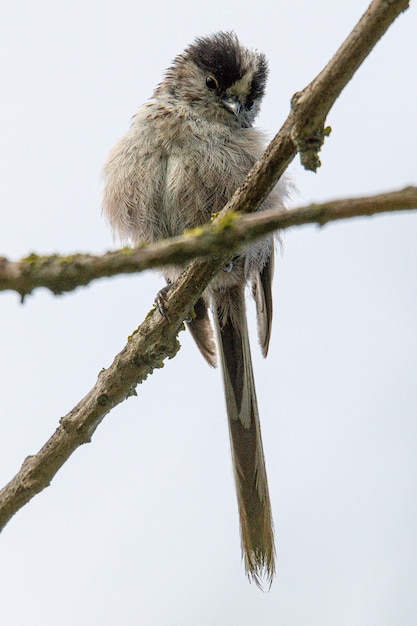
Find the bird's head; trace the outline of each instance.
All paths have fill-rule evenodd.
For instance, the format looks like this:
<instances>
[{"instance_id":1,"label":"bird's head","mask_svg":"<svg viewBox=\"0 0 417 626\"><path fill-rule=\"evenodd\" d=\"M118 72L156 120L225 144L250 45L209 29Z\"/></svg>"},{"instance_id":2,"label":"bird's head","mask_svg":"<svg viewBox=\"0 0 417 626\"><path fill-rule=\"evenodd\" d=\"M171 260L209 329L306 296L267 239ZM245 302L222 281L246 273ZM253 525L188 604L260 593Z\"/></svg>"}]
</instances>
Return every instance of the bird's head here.
<instances>
[{"instance_id":1,"label":"bird's head","mask_svg":"<svg viewBox=\"0 0 417 626\"><path fill-rule=\"evenodd\" d=\"M219 121L234 127L250 127L258 112L265 88L268 71L268 66L264 54L242 47L234 33L220 32L213 35L198 38L181 54L176 57L167 72L164 80L155 91L155 97L168 100L173 103L192 107L196 114L200 115L210 121Z\"/></svg>"}]
</instances>

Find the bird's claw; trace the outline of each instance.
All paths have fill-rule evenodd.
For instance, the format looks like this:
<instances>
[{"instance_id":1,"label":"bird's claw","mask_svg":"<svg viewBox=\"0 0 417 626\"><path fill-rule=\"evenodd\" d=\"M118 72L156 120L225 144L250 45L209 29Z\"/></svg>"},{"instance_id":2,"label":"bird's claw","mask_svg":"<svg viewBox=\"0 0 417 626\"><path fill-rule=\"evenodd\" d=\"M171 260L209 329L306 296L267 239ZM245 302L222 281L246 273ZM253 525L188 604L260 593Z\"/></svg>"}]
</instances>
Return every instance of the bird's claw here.
<instances>
[{"instance_id":1,"label":"bird's claw","mask_svg":"<svg viewBox=\"0 0 417 626\"><path fill-rule=\"evenodd\" d=\"M156 306L158 310L162 317L163 317L169 322L171 321L167 311L167 295L172 284L168 284L159 291L156 296L155 301Z\"/></svg>"},{"instance_id":2,"label":"bird's claw","mask_svg":"<svg viewBox=\"0 0 417 626\"><path fill-rule=\"evenodd\" d=\"M160 314L169 322L171 321L167 311L167 295L172 285L169 283L158 292L155 299L155 304ZM196 318L196 314L193 306L191 311L184 321L189 324Z\"/></svg>"}]
</instances>

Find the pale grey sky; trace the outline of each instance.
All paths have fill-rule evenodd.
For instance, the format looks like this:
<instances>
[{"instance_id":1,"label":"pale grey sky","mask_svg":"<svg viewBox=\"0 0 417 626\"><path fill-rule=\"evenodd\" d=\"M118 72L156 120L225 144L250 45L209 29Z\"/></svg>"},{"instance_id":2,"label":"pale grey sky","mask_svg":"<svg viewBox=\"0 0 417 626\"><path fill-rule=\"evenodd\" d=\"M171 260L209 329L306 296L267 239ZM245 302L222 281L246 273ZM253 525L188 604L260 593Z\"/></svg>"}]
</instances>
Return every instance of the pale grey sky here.
<instances>
[{"instance_id":1,"label":"pale grey sky","mask_svg":"<svg viewBox=\"0 0 417 626\"><path fill-rule=\"evenodd\" d=\"M268 595L248 583L240 560L238 521L220 372L208 369L186 332L181 334L182 351L138 389L138 396L111 412L89 444L76 452L47 489L15 516L0 536L0 612L3 625L174 626L415 626L417 608L417 214L360 219L321 228L307 227L286 233L284 254L277 263L274 291L276 305L270 356L263 362L253 334L253 356L276 531L277 577ZM2 95L0 103L1 167L0 254L14 259L31 253L105 251L114 245L100 214L100 169L113 143L127 129L131 115L150 95L173 57L197 36L221 29L235 30L242 42L265 52L270 62L269 85L259 123L271 137L285 120L292 94L306 85L325 64L368 5L366 1L219 2L148 3L82 0L69 3L19 0L4 7L0 28ZM100 369L108 365L150 308L162 281L156 272L137 276L105 280L57 299L40 290L21 306L15 293L1 294L0 485L10 480L27 455L38 451L60 420L91 387ZM304 173L296 161L291 170L300 191L295 203L374 193L417 183L417 103L417 10L415 5L393 25L340 98L328 119L333 131L322 152L322 166L317 174Z\"/></svg>"}]
</instances>

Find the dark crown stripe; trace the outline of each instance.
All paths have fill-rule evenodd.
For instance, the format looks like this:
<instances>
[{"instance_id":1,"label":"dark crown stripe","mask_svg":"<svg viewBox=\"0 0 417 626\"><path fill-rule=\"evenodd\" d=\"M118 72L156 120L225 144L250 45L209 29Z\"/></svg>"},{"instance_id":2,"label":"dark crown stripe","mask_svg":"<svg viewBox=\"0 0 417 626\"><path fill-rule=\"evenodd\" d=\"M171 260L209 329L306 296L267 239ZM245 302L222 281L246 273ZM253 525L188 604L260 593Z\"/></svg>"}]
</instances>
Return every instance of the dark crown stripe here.
<instances>
[{"instance_id":1,"label":"dark crown stripe","mask_svg":"<svg viewBox=\"0 0 417 626\"><path fill-rule=\"evenodd\" d=\"M191 60L200 68L209 73L213 73L222 88L226 88L230 86L242 77L248 69L243 62L241 48L237 39L233 33L218 33L211 36L198 38L187 48L186 53Z\"/></svg>"}]
</instances>

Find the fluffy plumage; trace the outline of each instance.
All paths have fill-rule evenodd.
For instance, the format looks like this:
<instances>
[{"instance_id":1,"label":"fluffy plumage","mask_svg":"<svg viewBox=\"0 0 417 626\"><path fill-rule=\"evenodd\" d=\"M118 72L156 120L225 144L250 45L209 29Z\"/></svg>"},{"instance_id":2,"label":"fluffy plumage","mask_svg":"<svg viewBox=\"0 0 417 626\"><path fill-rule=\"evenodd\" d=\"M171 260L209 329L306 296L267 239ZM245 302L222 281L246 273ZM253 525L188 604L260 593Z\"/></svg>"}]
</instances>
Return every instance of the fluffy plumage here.
<instances>
[{"instance_id":1,"label":"fluffy plumage","mask_svg":"<svg viewBox=\"0 0 417 626\"><path fill-rule=\"evenodd\" d=\"M136 244L142 241L152 242L183 233L185 229L206 223L225 205L262 153L264 146L263 134L252 126L263 96L267 77L267 63L264 55L243 47L233 33L221 33L199 38L175 58L164 79L155 90L151 101L141 107L134 118L130 129L111 152L104 169L105 186L103 205L105 214L115 233L124 241ZM196 315L189 327L203 355L211 366L216 364L216 346L207 308L212 308L222 366L241 529L242 551L247 572L259 585L263 576L271 583L275 568L272 518L247 328L244 291L249 283L256 302L259 340L263 354L267 354L271 329L272 313L273 238L269 236L248 246L233 258L232 265L218 274L195 306ZM261 210L281 205L286 185L280 182L262 205ZM172 267L163 272L170 283L178 277L182 268Z\"/></svg>"}]
</instances>

